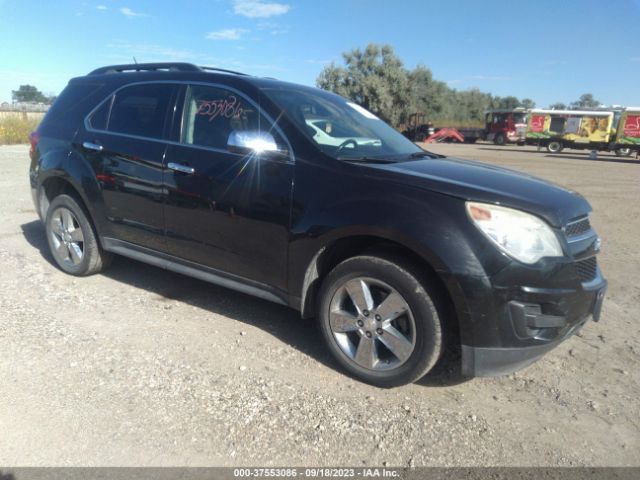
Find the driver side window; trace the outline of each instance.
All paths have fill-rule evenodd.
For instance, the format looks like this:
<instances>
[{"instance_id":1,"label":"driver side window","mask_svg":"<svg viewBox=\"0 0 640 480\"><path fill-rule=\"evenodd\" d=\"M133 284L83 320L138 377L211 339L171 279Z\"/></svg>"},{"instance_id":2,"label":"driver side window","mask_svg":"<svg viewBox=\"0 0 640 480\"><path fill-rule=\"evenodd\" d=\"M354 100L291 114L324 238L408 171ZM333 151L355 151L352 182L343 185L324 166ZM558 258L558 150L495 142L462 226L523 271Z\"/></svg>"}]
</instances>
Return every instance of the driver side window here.
<instances>
[{"instance_id":1,"label":"driver side window","mask_svg":"<svg viewBox=\"0 0 640 480\"><path fill-rule=\"evenodd\" d=\"M255 106L233 91L218 87L189 85L186 92L182 123L181 143L226 150L229 137L233 132L269 132L275 137L278 145L283 144L272 125L258 110Z\"/></svg>"}]
</instances>

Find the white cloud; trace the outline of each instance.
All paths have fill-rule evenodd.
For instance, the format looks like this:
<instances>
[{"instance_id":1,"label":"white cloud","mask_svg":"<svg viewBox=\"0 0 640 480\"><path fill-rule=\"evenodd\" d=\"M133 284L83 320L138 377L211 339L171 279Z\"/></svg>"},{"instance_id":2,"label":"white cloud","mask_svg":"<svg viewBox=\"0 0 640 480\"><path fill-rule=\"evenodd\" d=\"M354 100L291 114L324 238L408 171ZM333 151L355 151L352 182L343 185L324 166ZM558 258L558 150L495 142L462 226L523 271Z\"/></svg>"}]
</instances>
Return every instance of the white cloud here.
<instances>
[{"instance_id":1,"label":"white cloud","mask_svg":"<svg viewBox=\"0 0 640 480\"><path fill-rule=\"evenodd\" d=\"M277 23L267 22L260 22L257 26L258 30L268 31L272 35L276 35L285 34L289 32L290 27L286 25L282 25Z\"/></svg>"},{"instance_id":2,"label":"white cloud","mask_svg":"<svg viewBox=\"0 0 640 480\"><path fill-rule=\"evenodd\" d=\"M206 34L205 38L211 40L239 40L243 34L247 32L248 30L240 28L232 28L230 29L224 29L210 32Z\"/></svg>"},{"instance_id":3,"label":"white cloud","mask_svg":"<svg viewBox=\"0 0 640 480\"><path fill-rule=\"evenodd\" d=\"M138 13L127 7L123 7L119 9L120 13L124 15L129 18L138 17L143 17L147 16L146 14Z\"/></svg>"},{"instance_id":4,"label":"white cloud","mask_svg":"<svg viewBox=\"0 0 640 480\"><path fill-rule=\"evenodd\" d=\"M290 9L290 5L281 3L269 3L262 0L234 0L234 13L240 15L251 18L266 18L274 16L286 14Z\"/></svg>"},{"instance_id":5,"label":"white cloud","mask_svg":"<svg viewBox=\"0 0 640 480\"><path fill-rule=\"evenodd\" d=\"M98 5L97 4L96 9L99 10L103 11L109 9L104 5Z\"/></svg>"}]
</instances>

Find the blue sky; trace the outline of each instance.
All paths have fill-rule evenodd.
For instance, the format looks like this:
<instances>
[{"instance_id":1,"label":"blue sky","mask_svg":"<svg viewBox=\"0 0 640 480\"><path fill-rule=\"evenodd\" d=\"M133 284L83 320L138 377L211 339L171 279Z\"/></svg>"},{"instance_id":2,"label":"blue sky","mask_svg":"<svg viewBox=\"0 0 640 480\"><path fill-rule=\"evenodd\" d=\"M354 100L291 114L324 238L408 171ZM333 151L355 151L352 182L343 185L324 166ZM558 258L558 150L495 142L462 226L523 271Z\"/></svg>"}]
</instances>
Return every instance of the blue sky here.
<instances>
[{"instance_id":1,"label":"blue sky","mask_svg":"<svg viewBox=\"0 0 640 480\"><path fill-rule=\"evenodd\" d=\"M496 95L530 97L542 108L556 101L569 102L588 91L605 104L640 105L640 0L431 1L425 0L187 0L180 1L148 0L58 0L54 1L0 0L0 101L10 100L11 90L24 83L33 84L46 93L59 93L70 77L82 75L99 66L133 61L184 61L239 70L252 74L312 85L323 66L331 61L341 62L341 52L373 42L392 44L408 68L422 63L433 71L434 77L459 90L476 87Z\"/></svg>"}]
</instances>

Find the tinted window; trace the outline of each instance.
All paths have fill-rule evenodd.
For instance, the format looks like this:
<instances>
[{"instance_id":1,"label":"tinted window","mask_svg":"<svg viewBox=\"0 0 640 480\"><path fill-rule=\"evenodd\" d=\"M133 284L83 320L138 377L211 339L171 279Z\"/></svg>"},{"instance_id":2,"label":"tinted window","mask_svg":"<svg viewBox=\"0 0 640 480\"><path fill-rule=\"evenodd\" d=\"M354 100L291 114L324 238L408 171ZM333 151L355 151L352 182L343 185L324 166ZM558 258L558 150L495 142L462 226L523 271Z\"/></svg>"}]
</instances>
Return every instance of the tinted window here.
<instances>
[{"instance_id":1,"label":"tinted window","mask_svg":"<svg viewBox=\"0 0 640 480\"><path fill-rule=\"evenodd\" d=\"M551 119L550 126L549 130L553 132L562 133L564 132L564 125L565 127L566 118L562 117L552 117Z\"/></svg>"},{"instance_id":2,"label":"tinted window","mask_svg":"<svg viewBox=\"0 0 640 480\"><path fill-rule=\"evenodd\" d=\"M189 86L185 100L185 106L183 115L182 136L183 143L222 149L226 149L230 134L235 131L270 132L276 139L278 145L283 146L282 140L273 129L272 124L250 103L236 93L223 88L203 86Z\"/></svg>"},{"instance_id":3,"label":"tinted window","mask_svg":"<svg viewBox=\"0 0 640 480\"><path fill-rule=\"evenodd\" d=\"M91 116L89 120L89 123L92 128L99 130L105 130L107 125L107 121L113 98L111 97L101 105Z\"/></svg>"},{"instance_id":4,"label":"tinted window","mask_svg":"<svg viewBox=\"0 0 640 480\"><path fill-rule=\"evenodd\" d=\"M138 85L125 88L116 93L107 125L108 131L153 138L162 138L169 105L175 87L167 84L150 84L148 85Z\"/></svg>"}]
</instances>

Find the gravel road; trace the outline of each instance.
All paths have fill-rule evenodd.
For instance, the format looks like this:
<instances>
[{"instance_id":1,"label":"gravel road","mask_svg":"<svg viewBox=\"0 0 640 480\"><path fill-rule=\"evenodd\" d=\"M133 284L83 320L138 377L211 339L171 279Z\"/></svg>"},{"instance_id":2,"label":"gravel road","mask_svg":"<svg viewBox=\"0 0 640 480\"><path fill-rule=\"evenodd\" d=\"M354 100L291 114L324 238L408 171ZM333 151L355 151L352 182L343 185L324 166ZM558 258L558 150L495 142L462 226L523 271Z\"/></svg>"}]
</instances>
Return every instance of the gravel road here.
<instances>
[{"instance_id":1,"label":"gravel road","mask_svg":"<svg viewBox=\"0 0 640 480\"><path fill-rule=\"evenodd\" d=\"M462 382L454 373L443 372L406 387L384 391L355 381L341 373L323 349L313 321L300 320L296 311L120 257L106 273L78 280L54 268L41 225L32 206L28 185L27 146L0 147L0 376L0 466L271 465L416 466L640 465L640 316L640 222L637 210L640 197L640 162L602 154L597 162L578 152L550 155L528 148L485 145L438 145L432 150L502 165L534 174L584 193L594 207L592 222L604 240L600 263L611 284L600 323L589 322L579 336L572 338L533 366L511 376Z\"/></svg>"}]
</instances>

